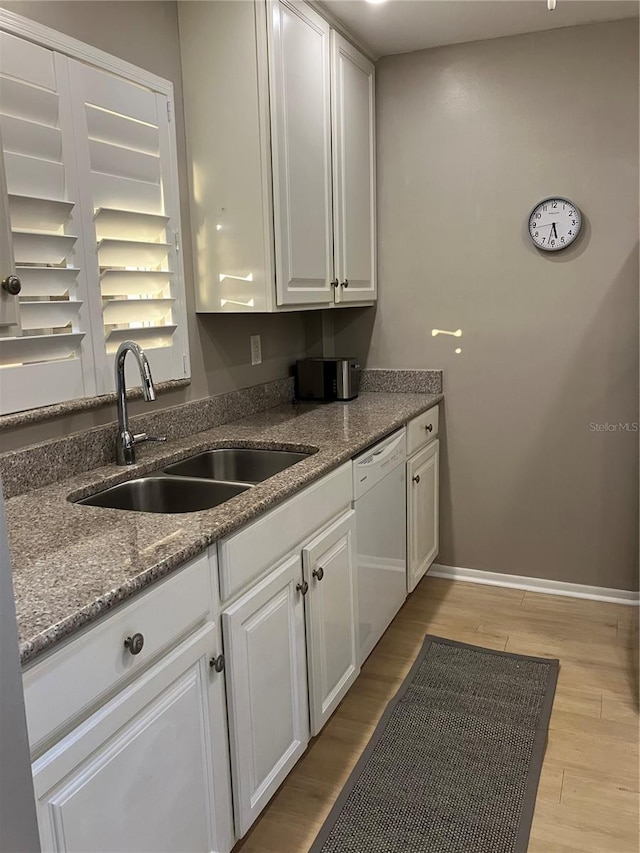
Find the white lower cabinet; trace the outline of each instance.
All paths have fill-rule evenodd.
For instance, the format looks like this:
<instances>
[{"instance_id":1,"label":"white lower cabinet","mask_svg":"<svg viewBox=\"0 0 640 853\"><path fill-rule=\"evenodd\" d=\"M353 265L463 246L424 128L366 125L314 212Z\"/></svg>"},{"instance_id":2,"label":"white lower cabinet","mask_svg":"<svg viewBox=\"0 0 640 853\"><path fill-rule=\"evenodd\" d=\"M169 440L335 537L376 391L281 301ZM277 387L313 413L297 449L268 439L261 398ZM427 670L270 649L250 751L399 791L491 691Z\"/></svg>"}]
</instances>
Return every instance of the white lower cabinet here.
<instances>
[{"instance_id":1,"label":"white lower cabinet","mask_svg":"<svg viewBox=\"0 0 640 853\"><path fill-rule=\"evenodd\" d=\"M307 633L307 654L309 669L309 698L312 735L317 735L357 677L359 670L357 659L357 629L358 623L356 566L354 540L355 536L355 511L349 510L338 521L308 544L303 550L304 579L309 585L305 606Z\"/></svg>"},{"instance_id":2,"label":"white lower cabinet","mask_svg":"<svg viewBox=\"0 0 640 853\"><path fill-rule=\"evenodd\" d=\"M42 850L75 853L142 853L182 853L186 851L213 851L228 853L233 843L223 678L209 663L218 646L212 622L199 629L34 762L33 772Z\"/></svg>"},{"instance_id":3,"label":"white lower cabinet","mask_svg":"<svg viewBox=\"0 0 640 853\"><path fill-rule=\"evenodd\" d=\"M407 574L408 592L412 591L435 559L439 546L439 440L434 440L407 461L407 522L408 568Z\"/></svg>"},{"instance_id":4,"label":"white lower cabinet","mask_svg":"<svg viewBox=\"0 0 640 853\"><path fill-rule=\"evenodd\" d=\"M236 837L243 837L306 749L310 736L318 734L358 676L358 587L351 462L346 464L190 563L185 568L24 673L25 693L42 850L63 853L229 853ZM413 590L438 551L438 469L437 412L436 408L411 421L413 454L407 463L408 589ZM216 551L220 556L220 586L229 603L220 608ZM137 635L144 649L138 658L130 643ZM49 706L45 715L39 710L48 696ZM226 660L219 654L222 635Z\"/></svg>"},{"instance_id":5,"label":"white lower cabinet","mask_svg":"<svg viewBox=\"0 0 640 853\"><path fill-rule=\"evenodd\" d=\"M228 664L226 673L236 829L243 836L305 750L309 739L304 610L304 588L301 557L298 553L285 560L222 614L223 635Z\"/></svg>"}]
</instances>

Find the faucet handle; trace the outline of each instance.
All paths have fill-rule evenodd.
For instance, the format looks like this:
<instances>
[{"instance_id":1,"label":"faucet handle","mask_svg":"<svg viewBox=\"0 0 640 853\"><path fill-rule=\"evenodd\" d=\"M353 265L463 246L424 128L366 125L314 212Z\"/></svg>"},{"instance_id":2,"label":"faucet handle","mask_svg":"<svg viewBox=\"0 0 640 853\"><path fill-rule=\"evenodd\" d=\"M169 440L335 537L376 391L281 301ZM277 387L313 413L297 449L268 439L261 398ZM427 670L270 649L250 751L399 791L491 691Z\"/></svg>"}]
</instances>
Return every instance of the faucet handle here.
<instances>
[{"instance_id":1,"label":"faucet handle","mask_svg":"<svg viewBox=\"0 0 640 853\"><path fill-rule=\"evenodd\" d=\"M145 442L166 442L168 439L164 436L151 436L146 433L133 434L133 440L134 444Z\"/></svg>"}]
</instances>

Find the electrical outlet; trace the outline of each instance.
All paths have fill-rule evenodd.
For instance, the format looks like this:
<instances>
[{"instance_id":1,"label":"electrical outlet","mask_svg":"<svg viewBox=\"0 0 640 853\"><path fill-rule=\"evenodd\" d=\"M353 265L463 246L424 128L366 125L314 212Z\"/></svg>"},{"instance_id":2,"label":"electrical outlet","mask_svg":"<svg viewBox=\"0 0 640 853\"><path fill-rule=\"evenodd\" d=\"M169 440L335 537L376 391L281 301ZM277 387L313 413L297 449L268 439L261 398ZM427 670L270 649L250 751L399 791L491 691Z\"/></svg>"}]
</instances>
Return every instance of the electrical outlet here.
<instances>
[{"instance_id":1,"label":"electrical outlet","mask_svg":"<svg viewBox=\"0 0 640 853\"><path fill-rule=\"evenodd\" d=\"M251 363L253 366L258 365L262 363L261 336L259 335L250 335L251 357Z\"/></svg>"}]
</instances>

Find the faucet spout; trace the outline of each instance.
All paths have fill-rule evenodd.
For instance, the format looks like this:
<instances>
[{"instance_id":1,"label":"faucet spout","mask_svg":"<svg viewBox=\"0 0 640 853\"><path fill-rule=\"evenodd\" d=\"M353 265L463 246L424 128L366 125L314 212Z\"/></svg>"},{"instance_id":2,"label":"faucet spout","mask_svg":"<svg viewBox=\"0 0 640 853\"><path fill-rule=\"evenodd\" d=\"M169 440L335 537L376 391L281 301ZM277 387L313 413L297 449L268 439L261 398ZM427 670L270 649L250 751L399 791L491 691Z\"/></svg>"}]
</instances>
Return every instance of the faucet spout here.
<instances>
[{"instance_id":1,"label":"faucet spout","mask_svg":"<svg viewBox=\"0 0 640 853\"><path fill-rule=\"evenodd\" d=\"M116 438L116 461L118 465L129 465L136 463L135 444L148 439L147 434L135 435L130 432L126 396L125 363L127 352L132 353L138 365L141 379L143 394L146 401L151 402L156 401L156 393L147 356L139 345L133 341L127 340L120 344L115 357L115 373L118 420L118 434Z\"/></svg>"},{"instance_id":2,"label":"faucet spout","mask_svg":"<svg viewBox=\"0 0 640 853\"><path fill-rule=\"evenodd\" d=\"M156 399L156 394L153 382L149 363L144 351L138 348L141 359L139 363L144 397L147 402L154 402Z\"/></svg>"}]
</instances>

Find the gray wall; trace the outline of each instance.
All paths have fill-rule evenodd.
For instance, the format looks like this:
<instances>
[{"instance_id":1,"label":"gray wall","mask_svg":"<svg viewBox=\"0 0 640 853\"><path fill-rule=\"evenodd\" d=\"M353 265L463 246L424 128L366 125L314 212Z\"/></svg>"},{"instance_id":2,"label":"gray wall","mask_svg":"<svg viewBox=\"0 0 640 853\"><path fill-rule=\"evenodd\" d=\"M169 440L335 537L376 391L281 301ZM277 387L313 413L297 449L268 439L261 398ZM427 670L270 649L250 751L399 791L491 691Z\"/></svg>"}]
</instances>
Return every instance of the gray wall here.
<instances>
[{"instance_id":1,"label":"gray wall","mask_svg":"<svg viewBox=\"0 0 640 853\"><path fill-rule=\"evenodd\" d=\"M188 186L185 146L180 49L176 3L149 0L120 2L105 0L98 2L60 2L53 0L42 2L1 2L2 7L63 32L171 80L174 84L183 242L186 247L191 245ZM303 314L240 316L196 315L191 252L184 252L192 374L192 382L188 389L161 396L158 406L166 406L268 381L288 375L290 365L305 353L308 322ZM0 435L0 447L6 450L110 421L115 417L113 406L88 414L78 415ZM252 333L262 335L263 364L251 367L249 337ZM132 404L132 411L143 411L144 403Z\"/></svg>"},{"instance_id":2,"label":"gray wall","mask_svg":"<svg viewBox=\"0 0 640 853\"><path fill-rule=\"evenodd\" d=\"M446 401L440 564L637 590L638 520L638 433L590 431L589 423L638 422L638 20L626 20L461 45L384 58L377 65L379 263L380 297L377 309L336 317L336 351L357 353L371 367L444 368ZM533 204L552 193L566 194L584 211L584 232L574 246L556 255L541 254L530 243L524 229ZM462 339L430 335L433 328L464 330Z\"/></svg>"}]
</instances>

